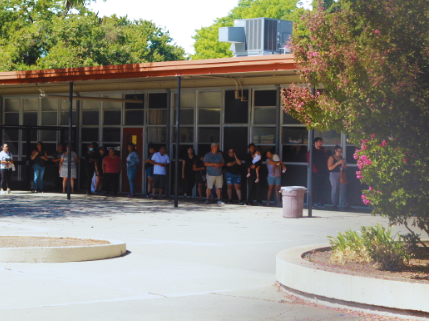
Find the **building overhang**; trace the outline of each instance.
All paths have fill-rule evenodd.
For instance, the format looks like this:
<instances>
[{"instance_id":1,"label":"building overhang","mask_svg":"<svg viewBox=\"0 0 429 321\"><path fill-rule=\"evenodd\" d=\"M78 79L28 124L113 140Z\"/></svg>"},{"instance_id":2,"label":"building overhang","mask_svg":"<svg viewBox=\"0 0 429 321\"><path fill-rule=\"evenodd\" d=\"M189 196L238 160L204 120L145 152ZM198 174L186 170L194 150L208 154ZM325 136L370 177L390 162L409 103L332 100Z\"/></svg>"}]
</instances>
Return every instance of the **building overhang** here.
<instances>
[{"instance_id":1,"label":"building overhang","mask_svg":"<svg viewBox=\"0 0 429 321\"><path fill-rule=\"evenodd\" d=\"M300 81L296 73L296 65L292 54L280 55L200 60L176 61L122 65L58 69L9 72L0 73L0 95L38 94L42 91L46 93L61 93L68 92L69 82L74 82L74 92L104 91L117 91L147 89L169 89L177 87L177 76L182 76L182 87L189 88L235 86L235 80L239 80L242 86L257 85L268 85L283 84Z\"/></svg>"}]
</instances>

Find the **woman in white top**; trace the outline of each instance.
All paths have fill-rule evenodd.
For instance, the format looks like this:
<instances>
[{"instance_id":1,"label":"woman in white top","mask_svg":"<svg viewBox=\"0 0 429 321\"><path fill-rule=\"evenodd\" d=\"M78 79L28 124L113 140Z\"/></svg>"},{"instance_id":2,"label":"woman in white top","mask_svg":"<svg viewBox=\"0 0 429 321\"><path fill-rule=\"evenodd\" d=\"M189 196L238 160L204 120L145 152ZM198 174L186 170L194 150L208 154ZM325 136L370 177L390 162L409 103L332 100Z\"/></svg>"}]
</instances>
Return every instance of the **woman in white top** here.
<instances>
[{"instance_id":1,"label":"woman in white top","mask_svg":"<svg viewBox=\"0 0 429 321\"><path fill-rule=\"evenodd\" d=\"M5 143L2 145L3 149L0 153L0 157L1 165L0 163L1 179L1 189L0 193L3 194L5 193L5 189L7 189L7 194L11 194L10 187L10 180L12 169L13 161L13 157L10 151L9 150L9 145Z\"/></svg>"}]
</instances>

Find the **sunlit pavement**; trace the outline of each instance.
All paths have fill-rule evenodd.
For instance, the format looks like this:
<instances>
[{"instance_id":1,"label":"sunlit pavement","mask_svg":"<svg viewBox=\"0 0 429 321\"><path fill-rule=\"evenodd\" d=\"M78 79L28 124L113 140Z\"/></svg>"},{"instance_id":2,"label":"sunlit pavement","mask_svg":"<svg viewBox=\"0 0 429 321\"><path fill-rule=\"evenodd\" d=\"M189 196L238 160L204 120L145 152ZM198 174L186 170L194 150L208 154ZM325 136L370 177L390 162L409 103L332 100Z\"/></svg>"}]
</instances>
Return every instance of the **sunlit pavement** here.
<instances>
[{"instance_id":1,"label":"sunlit pavement","mask_svg":"<svg viewBox=\"0 0 429 321\"><path fill-rule=\"evenodd\" d=\"M175 209L171 200L132 199L95 196L72 195L72 200L67 202L65 194L22 194L0 195L0 235L64 236L68 237L121 240L126 242L129 253L123 257L105 260L70 263L0 263L0 317L2 321L9 320L187 320L364 320L359 316L351 316L335 310L294 303L275 287L275 259L278 252L284 249L301 245L327 242L327 236L350 228L357 229L362 225L386 224L385 218L364 213L349 213L313 210L313 218L291 219L282 218L282 208L232 205L217 206L191 202L182 202Z\"/></svg>"}]
</instances>

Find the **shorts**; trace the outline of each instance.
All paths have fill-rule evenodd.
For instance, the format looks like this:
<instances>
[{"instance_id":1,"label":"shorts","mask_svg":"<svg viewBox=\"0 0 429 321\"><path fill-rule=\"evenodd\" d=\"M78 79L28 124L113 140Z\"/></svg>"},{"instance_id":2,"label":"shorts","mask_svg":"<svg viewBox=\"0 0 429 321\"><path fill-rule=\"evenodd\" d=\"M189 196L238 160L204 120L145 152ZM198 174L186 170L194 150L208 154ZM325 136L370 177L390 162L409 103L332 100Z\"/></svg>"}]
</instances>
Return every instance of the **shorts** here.
<instances>
[{"instance_id":1,"label":"shorts","mask_svg":"<svg viewBox=\"0 0 429 321\"><path fill-rule=\"evenodd\" d=\"M196 171L195 177L197 184L205 184L207 180L207 177L205 172L202 173L201 171L197 172Z\"/></svg>"},{"instance_id":2,"label":"shorts","mask_svg":"<svg viewBox=\"0 0 429 321\"><path fill-rule=\"evenodd\" d=\"M215 176L213 176L207 175L207 187L208 189L212 189L215 184L216 188L222 188L223 184L223 175Z\"/></svg>"},{"instance_id":3,"label":"shorts","mask_svg":"<svg viewBox=\"0 0 429 321\"><path fill-rule=\"evenodd\" d=\"M165 189L166 181L166 175L160 175L154 174L153 176L153 180L152 187L155 188Z\"/></svg>"},{"instance_id":4,"label":"shorts","mask_svg":"<svg viewBox=\"0 0 429 321\"><path fill-rule=\"evenodd\" d=\"M268 185L281 185L281 177L274 177L269 176L267 177L268 183Z\"/></svg>"},{"instance_id":5,"label":"shorts","mask_svg":"<svg viewBox=\"0 0 429 321\"><path fill-rule=\"evenodd\" d=\"M227 185L241 185L241 175L239 174L234 174L227 172L226 173L226 179Z\"/></svg>"},{"instance_id":6,"label":"shorts","mask_svg":"<svg viewBox=\"0 0 429 321\"><path fill-rule=\"evenodd\" d=\"M146 176L147 178L152 177L153 177L153 167L151 167L146 169L145 170Z\"/></svg>"}]
</instances>

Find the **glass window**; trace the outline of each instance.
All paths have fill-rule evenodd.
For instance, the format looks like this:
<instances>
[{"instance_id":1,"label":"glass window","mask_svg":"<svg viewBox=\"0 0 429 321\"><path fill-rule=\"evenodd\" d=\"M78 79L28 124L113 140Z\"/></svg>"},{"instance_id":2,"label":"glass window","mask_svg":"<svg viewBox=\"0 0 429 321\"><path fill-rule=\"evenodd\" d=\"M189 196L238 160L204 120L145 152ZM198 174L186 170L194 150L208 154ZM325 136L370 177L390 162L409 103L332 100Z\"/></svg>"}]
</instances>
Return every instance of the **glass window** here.
<instances>
[{"instance_id":1,"label":"glass window","mask_svg":"<svg viewBox=\"0 0 429 321\"><path fill-rule=\"evenodd\" d=\"M101 105L101 103L100 101L90 100L83 100L81 101L82 107L83 109L90 110L98 110Z\"/></svg>"},{"instance_id":2,"label":"glass window","mask_svg":"<svg viewBox=\"0 0 429 321\"><path fill-rule=\"evenodd\" d=\"M346 151L345 155L343 153L343 157L344 155L348 164L357 164L357 160L355 160L353 156L357 148L355 147L357 146L348 146L350 145L346 146Z\"/></svg>"},{"instance_id":3,"label":"glass window","mask_svg":"<svg viewBox=\"0 0 429 321\"><path fill-rule=\"evenodd\" d=\"M23 110L26 111L38 111L38 105L39 99L37 98L29 98L27 99L23 99Z\"/></svg>"},{"instance_id":4,"label":"glass window","mask_svg":"<svg viewBox=\"0 0 429 321\"><path fill-rule=\"evenodd\" d=\"M57 112L42 112L42 125L51 125L56 126L57 124Z\"/></svg>"},{"instance_id":5,"label":"glass window","mask_svg":"<svg viewBox=\"0 0 429 321\"><path fill-rule=\"evenodd\" d=\"M39 140L44 141L56 141L56 131L54 130L40 130L39 133Z\"/></svg>"},{"instance_id":6,"label":"glass window","mask_svg":"<svg viewBox=\"0 0 429 321\"><path fill-rule=\"evenodd\" d=\"M5 102L5 110L6 112L13 111L19 112L19 99L6 99Z\"/></svg>"},{"instance_id":7,"label":"glass window","mask_svg":"<svg viewBox=\"0 0 429 321\"><path fill-rule=\"evenodd\" d=\"M104 125L121 125L121 111L119 110L105 110L104 113Z\"/></svg>"},{"instance_id":8,"label":"glass window","mask_svg":"<svg viewBox=\"0 0 429 321\"><path fill-rule=\"evenodd\" d=\"M194 133L194 128L192 127L180 127L180 142L183 143L193 143ZM174 126L173 131L173 143L177 142L176 141L176 129Z\"/></svg>"},{"instance_id":9,"label":"glass window","mask_svg":"<svg viewBox=\"0 0 429 321\"><path fill-rule=\"evenodd\" d=\"M144 94L129 94L124 96L126 97L124 98L134 100L139 100L143 101L143 102L139 103L135 103L127 102L125 104L125 109L127 110L140 109L144 109L144 100Z\"/></svg>"},{"instance_id":10,"label":"glass window","mask_svg":"<svg viewBox=\"0 0 429 321\"><path fill-rule=\"evenodd\" d=\"M254 92L255 101L254 102L254 106L276 106L277 100L277 91L275 90L258 90Z\"/></svg>"},{"instance_id":11,"label":"glass window","mask_svg":"<svg viewBox=\"0 0 429 321\"><path fill-rule=\"evenodd\" d=\"M42 111L58 111L58 100L54 99L42 99Z\"/></svg>"},{"instance_id":12,"label":"glass window","mask_svg":"<svg viewBox=\"0 0 429 321\"><path fill-rule=\"evenodd\" d=\"M209 144L198 144L198 154L199 156L203 156L207 153L211 151L211 145Z\"/></svg>"},{"instance_id":13,"label":"glass window","mask_svg":"<svg viewBox=\"0 0 429 321\"><path fill-rule=\"evenodd\" d=\"M34 130L22 130L22 140L27 140L27 133L31 134L30 135L29 139L31 140L29 141L35 141L40 140L37 137L37 130L33 129Z\"/></svg>"},{"instance_id":14,"label":"glass window","mask_svg":"<svg viewBox=\"0 0 429 321\"><path fill-rule=\"evenodd\" d=\"M127 110L126 108L125 113L125 125L136 125L143 126L144 122L144 110Z\"/></svg>"},{"instance_id":15,"label":"glass window","mask_svg":"<svg viewBox=\"0 0 429 321\"><path fill-rule=\"evenodd\" d=\"M69 125L69 112L63 111L62 111L60 115L60 125ZM72 125L76 125L76 111L73 111L72 114Z\"/></svg>"},{"instance_id":16,"label":"glass window","mask_svg":"<svg viewBox=\"0 0 429 321\"><path fill-rule=\"evenodd\" d=\"M37 122L38 116L37 112L25 112L23 116L23 125L30 126L37 126Z\"/></svg>"},{"instance_id":17,"label":"glass window","mask_svg":"<svg viewBox=\"0 0 429 321\"><path fill-rule=\"evenodd\" d=\"M254 127L253 130L253 138L252 142L255 144L275 144L275 136L276 128L274 127Z\"/></svg>"},{"instance_id":18,"label":"glass window","mask_svg":"<svg viewBox=\"0 0 429 321\"><path fill-rule=\"evenodd\" d=\"M122 102L110 101L102 101L103 110L104 109L113 109L120 110L122 107ZM122 99L122 94L115 94L117 95L111 94L113 95L103 95L103 98L109 98Z\"/></svg>"},{"instance_id":19,"label":"glass window","mask_svg":"<svg viewBox=\"0 0 429 321\"><path fill-rule=\"evenodd\" d=\"M239 158L243 160L247 154L248 136L248 127L224 127L224 147L226 151L230 148L233 148L236 152Z\"/></svg>"},{"instance_id":20,"label":"glass window","mask_svg":"<svg viewBox=\"0 0 429 321\"><path fill-rule=\"evenodd\" d=\"M3 134L3 140L4 142L13 141L18 141L19 139L19 130L17 129L4 129Z\"/></svg>"},{"instance_id":21,"label":"glass window","mask_svg":"<svg viewBox=\"0 0 429 321\"><path fill-rule=\"evenodd\" d=\"M220 108L221 104L221 93L219 92L199 92L198 97L198 107L201 108L211 108L215 107L216 108Z\"/></svg>"},{"instance_id":22,"label":"glass window","mask_svg":"<svg viewBox=\"0 0 429 321\"><path fill-rule=\"evenodd\" d=\"M90 142L94 141L98 142L99 140L99 129L97 128L82 128L82 133L81 131L82 137L82 141L85 141ZM105 141L107 140L105 139L104 139Z\"/></svg>"},{"instance_id":23,"label":"glass window","mask_svg":"<svg viewBox=\"0 0 429 321\"><path fill-rule=\"evenodd\" d=\"M120 142L121 140L121 129L119 128L114 128L104 127L103 130L103 142Z\"/></svg>"},{"instance_id":24,"label":"glass window","mask_svg":"<svg viewBox=\"0 0 429 321\"><path fill-rule=\"evenodd\" d=\"M180 123L184 125L193 125L194 123L194 110L192 109L180 109ZM174 116L174 125L176 122L176 109L173 110Z\"/></svg>"},{"instance_id":25,"label":"glass window","mask_svg":"<svg viewBox=\"0 0 429 321\"><path fill-rule=\"evenodd\" d=\"M322 137L324 145L334 145L338 144L339 146L341 143L341 134L334 131L334 130L323 132L321 132L317 130L315 130L314 135L314 137Z\"/></svg>"},{"instance_id":26,"label":"glass window","mask_svg":"<svg viewBox=\"0 0 429 321\"><path fill-rule=\"evenodd\" d=\"M283 146L283 161L288 162L307 162L307 153L308 147L304 145L298 145L294 146Z\"/></svg>"},{"instance_id":27,"label":"glass window","mask_svg":"<svg viewBox=\"0 0 429 321\"><path fill-rule=\"evenodd\" d=\"M85 111L86 110L82 111L82 125L99 125L99 110Z\"/></svg>"},{"instance_id":28,"label":"glass window","mask_svg":"<svg viewBox=\"0 0 429 321\"><path fill-rule=\"evenodd\" d=\"M291 116L283 111L282 110L283 116L283 124L301 124L301 122Z\"/></svg>"},{"instance_id":29,"label":"glass window","mask_svg":"<svg viewBox=\"0 0 429 321\"><path fill-rule=\"evenodd\" d=\"M187 155L187 149L194 146L191 144L180 144L179 149L179 158L182 159ZM173 144L173 151L170 158L171 160L175 159L176 155L175 150L176 152L176 146L177 145ZM180 171L181 173L181 169L182 163L179 164ZM174 177L173 174L172 177Z\"/></svg>"},{"instance_id":30,"label":"glass window","mask_svg":"<svg viewBox=\"0 0 429 321\"><path fill-rule=\"evenodd\" d=\"M150 109L155 108L155 109L162 108L167 108L168 106L168 97L167 93L150 93L149 96L149 107Z\"/></svg>"},{"instance_id":31,"label":"glass window","mask_svg":"<svg viewBox=\"0 0 429 321\"><path fill-rule=\"evenodd\" d=\"M61 111L64 112L68 112L69 110L69 100L67 99L62 99L61 101L60 99L60 103ZM76 110L76 104L77 100L75 99L73 99L72 109L75 110Z\"/></svg>"},{"instance_id":32,"label":"glass window","mask_svg":"<svg viewBox=\"0 0 429 321\"><path fill-rule=\"evenodd\" d=\"M19 125L19 113L5 113L5 125Z\"/></svg>"},{"instance_id":33,"label":"glass window","mask_svg":"<svg viewBox=\"0 0 429 321\"><path fill-rule=\"evenodd\" d=\"M199 109L198 112L198 123L203 125L208 124L220 124L220 109Z\"/></svg>"},{"instance_id":34,"label":"glass window","mask_svg":"<svg viewBox=\"0 0 429 321\"><path fill-rule=\"evenodd\" d=\"M248 123L248 101L241 101L241 99L235 99L235 90L230 90L225 92L225 123L230 124L235 124L233 123L239 124ZM243 91L243 96L248 97L248 90Z\"/></svg>"},{"instance_id":35,"label":"glass window","mask_svg":"<svg viewBox=\"0 0 429 321\"><path fill-rule=\"evenodd\" d=\"M166 127L148 127L148 141L152 143L165 143L166 141Z\"/></svg>"},{"instance_id":36,"label":"glass window","mask_svg":"<svg viewBox=\"0 0 429 321\"><path fill-rule=\"evenodd\" d=\"M276 108L255 108L254 111L254 124L275 124L276 122L277 115Z\"/></svg>"},{"instance_id":37,"label":"glass window","mask_svg":"<svg viewBox=\"0 0 429 321\"><path fill-rule=\"evenodd\" d=\"M194 108L195 106L195 92L183 92L182 90L181 95L181 108ZM175 109L176 106L177 98L177 94L174 94L173 101L173 105Z\"/></svg>"},{"instance_id":38,"label":"glass window","mask_svg":"<svg viewBox=\"0 0 429 321\"><path fill-rule=\"evenodd\" d=\"M149 113L149 124L154 125L165 125L167 122L167 110L163 109L158 109L160 110L150 110Z\"/></svg>"},{"instance_id":39,"label":"glass window","mask_svg":"<svg viewBox=\"0 0 429 321\"><path fill-rule=\"evenodd\" d=\"M308 130L304 127L283 127L282 130L283 130L282 139L282 144L308 144Z\"/></svg>"},{"instance_id":40,"label":"glass window","mask_svg":"<svg viewBox=\"0 0 429 321\"><path fill-rule=\"evenodd\" d=\"M206 127L200 127L198 130L199 138L198 136L198 141L201 143L215 143L213 142L219 143L220 132L220 128Z\"/></svg>"}]
</instances>

